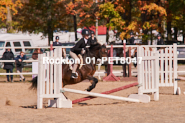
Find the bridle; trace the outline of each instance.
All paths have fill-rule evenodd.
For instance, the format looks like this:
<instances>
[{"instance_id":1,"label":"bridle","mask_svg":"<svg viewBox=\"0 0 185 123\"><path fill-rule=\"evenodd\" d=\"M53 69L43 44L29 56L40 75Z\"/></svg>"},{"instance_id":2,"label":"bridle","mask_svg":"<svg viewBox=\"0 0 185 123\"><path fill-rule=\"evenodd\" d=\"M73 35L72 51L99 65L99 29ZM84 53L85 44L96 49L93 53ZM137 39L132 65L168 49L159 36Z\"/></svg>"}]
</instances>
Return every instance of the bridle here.
<instances>
[{"instance_id":1,"label":"bridle","mask_svg":"<svg viewBox=\"0 0 185 123\"><path fill-rule=\"evenodd\" d=\"M99 50L99 54L98 54L100 58L102 57L101 52L100 52L102 48L100 49Z\"/></svg>"}]
</instances>

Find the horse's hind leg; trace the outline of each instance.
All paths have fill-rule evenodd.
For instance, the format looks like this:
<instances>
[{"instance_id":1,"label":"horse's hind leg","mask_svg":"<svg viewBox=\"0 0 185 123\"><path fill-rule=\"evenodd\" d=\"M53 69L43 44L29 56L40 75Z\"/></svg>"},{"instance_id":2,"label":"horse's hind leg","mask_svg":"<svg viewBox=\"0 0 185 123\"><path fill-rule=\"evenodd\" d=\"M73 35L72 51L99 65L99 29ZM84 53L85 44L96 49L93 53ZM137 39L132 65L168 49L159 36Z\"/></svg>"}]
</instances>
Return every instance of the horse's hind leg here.
<instances>
[{"instance_id":1,"label":"horse's hind leg","mask_svg":"<svg viewBox=\"0 0 185 123\"><path fill-rule=\"evenodd\" d=\"M97 79L93 77L89 77L89 81L90 81L92 85L87 88L86 90L89 92L93 89L94 89L97 83L98 83L98 79Z\"/></svg>"}]
</instances>

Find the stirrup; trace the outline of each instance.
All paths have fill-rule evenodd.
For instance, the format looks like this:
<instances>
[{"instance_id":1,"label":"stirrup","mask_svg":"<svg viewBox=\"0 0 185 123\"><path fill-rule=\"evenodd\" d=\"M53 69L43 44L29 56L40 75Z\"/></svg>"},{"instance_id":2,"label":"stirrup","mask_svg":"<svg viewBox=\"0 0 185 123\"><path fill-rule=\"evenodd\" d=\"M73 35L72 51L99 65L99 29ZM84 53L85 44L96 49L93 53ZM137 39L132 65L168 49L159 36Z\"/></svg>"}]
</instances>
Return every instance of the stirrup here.
<instances>
[{"instance_id":1,"label":"stirrup","mask_svg":"<svg viewBox=\"0 0 185 123\"><path fill-rule=\"evenodd\" d=\"M75 73L78 78L78 73L76 71Z\"/></svg>"},{"instance_id":2,"label":"stirrup","mask_svg":"<svg viewBox=\"0 0 185 123\"><path fill-rule=\"evenodd\" d=\"M71 75L71 78L74 78L72 79L77 78L79 77L75 74L77 73L71 73L75 75Z\"/></svg>"}]
</instances>

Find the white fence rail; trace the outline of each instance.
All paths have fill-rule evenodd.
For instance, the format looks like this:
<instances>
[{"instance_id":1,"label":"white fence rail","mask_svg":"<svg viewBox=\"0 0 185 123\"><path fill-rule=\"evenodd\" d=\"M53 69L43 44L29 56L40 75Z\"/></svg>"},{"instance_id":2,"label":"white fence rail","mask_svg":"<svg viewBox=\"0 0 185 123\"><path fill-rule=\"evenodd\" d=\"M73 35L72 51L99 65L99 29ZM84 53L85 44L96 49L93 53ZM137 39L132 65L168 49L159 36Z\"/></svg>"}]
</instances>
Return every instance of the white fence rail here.
<instances>
[{"instance_id":1,"label":"white fence rail","mask_svg":"<svg viewBox=\"0 0 185 123\"><path fill-rule=\"evenodd\" d=\"M154 100L159 100L159 84L158 86L159 80L159 75L158 71L159 65L159 53L157 52L146 50L144 50L142 46L140 46L138 47L138 51L137 53L138 57L142 57L142 61L140 64L138 61L138 82L140 86L138 90L138 94L149 93L154 93Z\"/></svg>"},{"instance_id":2,"label":"white fence rail","mask_svg":"<svg viewBox=\"0 0 185 123\"><path fill-rule=\"evenodd\" d=\"M151 48L149 47L154 48L160 47L167 48L172 47L172 45L140 45L146 48ZM95 75L99 76L100 79L100 75L105 75L103 74L107 71L100 72L100 66L97 68L99 68L97 72L96 71ZM28 49L43 48L50 48L50 46L45 46L47 47L25 47L23 48ZM72 48L72 46L53 46L53 48L61 48L59 47L64 48ZM139 45L126 45L126 48L130 47L132 48L136 48L137 48L137 50ZM0 60L0 63L7 62L15 62L15 60ZM28 63L31 62L38 62L38 60L25 60L23 61ZM113 48L123 48L123 45L113 45ZM123 72L121 69L120 72L116 71L113 71L113 73L118 74L124 73ZM177 70L177 73L181 73L181 74L185 73L185 71L181 71ZM179 47L184 47L185 49L185 45L177 45L177 49ZM185 60L185 58L177 58L177 62L179 60ZM0 75L6 75L4 74L8 75L10 75L12 74L0 73ZM19 49L23 47L11 47L12 48ZM108 45L107 44L107 48L109 48L112 46ZM11 48L9 47L4 48L6 49ZM26 75L28 73L21 73ZM20 73L16 74L19 75L20 75ZM33 73L31 74L35 74L37 73ZM160 57L159 59L161 59ZM168 57L167 59L169 59ZM172 72L173 74L173 71Z\"/></svg>"},{"instance_id":3,"label":"white fence rail","mask_svg":"<svg viewBox=\"0 0 185 123\"><path fill-rule=\"evenodd\" d=\"M140 65L138 62L138 83L142 85L141 86L139 90L139 93L155 92L156 93L155 98L157 101L159 97L158 98L159 92L158 87L166 87L170 86L174 87L174 94L177 94L178 88L177 80L175 79L179 78L177 76L177 46L178 45L174 44L165 49L160 51L160 53L157 51L144 50L143 46L139 46L138 49L138 57L142 57L142 61ZM160 76L160 80L159 82L159 78ZM172 63L173 61L173 65Z\"/></svg>"},{"instance_id":4,"label":"white fence rail","mask_svg":"<svg viewBox=\"0 0 185 123\"><path fill-rule=\"evenodd\" d=\"M44 65L42 61L43 57L57 58L56 57L62 56L62 50L59 48L56 49L56 50L44 53L45 54L39 54L39 59L38 57L39 63L38 81L37 84L37 108L40 109L42 108L43 102L43 98L56 98L57 102L57 106L58 108L62 108L63 94L59 92L62 88L62 64L47 64L46 62Z\"/></svg>"}]
</instances>

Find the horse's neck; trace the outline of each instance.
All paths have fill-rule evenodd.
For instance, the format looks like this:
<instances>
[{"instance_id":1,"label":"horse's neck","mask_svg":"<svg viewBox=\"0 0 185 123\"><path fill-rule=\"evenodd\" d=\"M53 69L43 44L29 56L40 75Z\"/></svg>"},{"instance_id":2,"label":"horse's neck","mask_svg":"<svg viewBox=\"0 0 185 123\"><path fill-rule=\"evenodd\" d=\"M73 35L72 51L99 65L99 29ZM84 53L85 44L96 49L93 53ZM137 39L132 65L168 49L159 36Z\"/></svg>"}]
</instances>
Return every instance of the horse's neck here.
<instances>
[{"instance_id":1,"label":"horse's neck","mask_svg":"<svg viewBox=\"0 0 185 123\"><path fill-rule=\"evenodd\" d=\"M86 60L87 57L90 57L91 58L91 62L93 62L92 58L96 59L95 60L95 65L97 63L97 59L98 59L95 53L89 51L88 53L87 51L87 53L83 55L83 59Z\"/></svg>"}]
</instances>

